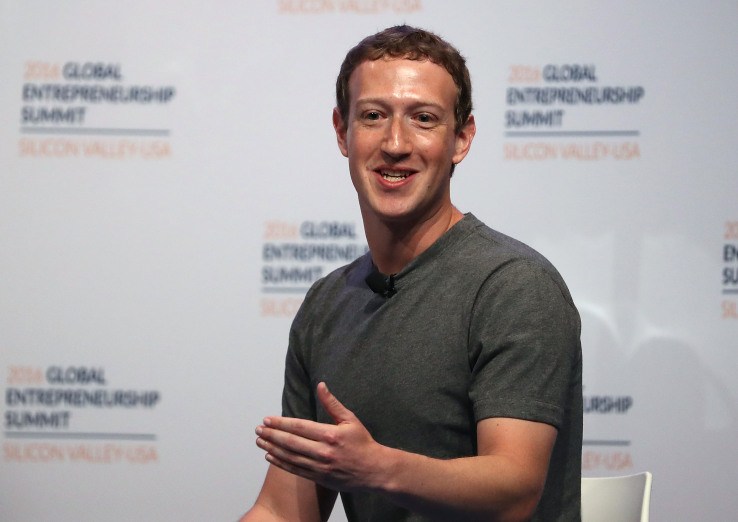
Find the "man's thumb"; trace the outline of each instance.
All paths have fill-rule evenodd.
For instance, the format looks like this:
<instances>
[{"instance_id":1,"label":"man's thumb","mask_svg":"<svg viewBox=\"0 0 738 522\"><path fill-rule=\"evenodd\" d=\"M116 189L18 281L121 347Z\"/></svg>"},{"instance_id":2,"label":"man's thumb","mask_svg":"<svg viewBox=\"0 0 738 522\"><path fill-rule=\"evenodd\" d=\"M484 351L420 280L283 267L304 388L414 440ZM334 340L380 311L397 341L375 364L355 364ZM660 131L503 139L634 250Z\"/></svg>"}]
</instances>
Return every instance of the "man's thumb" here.
<instances>
[{"instance_id":1,"label":"man's thumb","mask_svg":"<svg viewBox=\"0 0 738 522\"><path fill-rule=\"evenodd\" d=\"M320 402L324 408L337 424L353 419L353 415L351 411L346 408L329 390L325 382L320 382L317 387L317 395Z\"/></svg>"}]
</instances>

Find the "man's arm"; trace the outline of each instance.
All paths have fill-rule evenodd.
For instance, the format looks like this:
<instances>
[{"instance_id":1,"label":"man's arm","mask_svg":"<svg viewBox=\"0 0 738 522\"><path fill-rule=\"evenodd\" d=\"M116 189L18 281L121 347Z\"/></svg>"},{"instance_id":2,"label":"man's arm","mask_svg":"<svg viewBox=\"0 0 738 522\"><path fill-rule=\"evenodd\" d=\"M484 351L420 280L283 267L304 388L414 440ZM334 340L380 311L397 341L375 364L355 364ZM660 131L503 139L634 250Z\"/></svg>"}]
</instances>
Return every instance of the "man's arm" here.
<instances>
[{"instance_id":1,"label":"man's arm","mask_svg":"<svg viewBox=\"0 0 738 522\"><path fill-rule=\"evenodd\" d=\"M267 452L267 460L283 470L335 490L358 491L373 491L385 495L394 502L411 510L439 520L507 520L526 519L532 515L542 492L557 431L548 424L505 418L486 419L477 424L478 456L441 460L386 447L376 443L361 422L330 393L322 382L317 389L318 399L337 424L332 425L297 419L270 416L257 430L259 446Z\"/></svg>"},{"instance_id":2,"label":"man's arm","mask_svg":"<svg viewBox=\"0 0 738 522\"><path fill-rule=\"evenodd\" d=\"M289 473L275 466L270 466L260 493L253 507L241 518L239 522L322 522L327 521L336 499L337 493L298 476Z\"/></svg>"},{"instance_id":3,"label":"man's arm","mask_svg":"<svg viewBox=\"0 0 738 522\"><path fill-rule=\"evenodd\" d=\"M397 503L440 520L526 520L532 516L543 491L551 452L556 436L556 429L546 424L507 418L495 418L482 420L477 424L478 455L474 457L445 460L436 459L394 450L394 479L387 484L387 495Z\"/></svg>"}]
</instances>

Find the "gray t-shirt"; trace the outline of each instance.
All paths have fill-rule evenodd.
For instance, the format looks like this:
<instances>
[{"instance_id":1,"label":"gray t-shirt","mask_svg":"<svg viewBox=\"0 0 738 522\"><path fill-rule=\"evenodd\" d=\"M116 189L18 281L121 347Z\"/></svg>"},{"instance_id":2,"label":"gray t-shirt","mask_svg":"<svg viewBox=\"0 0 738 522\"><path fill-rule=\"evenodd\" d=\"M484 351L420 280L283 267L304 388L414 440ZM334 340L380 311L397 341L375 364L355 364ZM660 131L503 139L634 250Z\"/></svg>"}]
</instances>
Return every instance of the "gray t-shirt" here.
<instances>
[{"instance_id":1,"label":"gray t-shirt","mask_svg":"<svg viewBox=\"0 0 738 522\"><path fill-rule=\"evenodd\" d=\"M286 364L282 414L330 423L330 417L316 402L315 387L324 380L336 397L362 421L377 442L392 447L441 459L476 455L476 422L489 417L510 417L552 424L558 431L543 495L536 513L535 520L579 520L580 504L582 413L580 319L566 286L555 268L544 257L525 245L489 228L469 213L393 278L396 294L387 298L371 290L365 280L374 269L369 254L321 279L311 288L292 325ZM427 520L392 504L379 494L341 494L349 520L382 522Z\"/></svg>"}]
</instances>

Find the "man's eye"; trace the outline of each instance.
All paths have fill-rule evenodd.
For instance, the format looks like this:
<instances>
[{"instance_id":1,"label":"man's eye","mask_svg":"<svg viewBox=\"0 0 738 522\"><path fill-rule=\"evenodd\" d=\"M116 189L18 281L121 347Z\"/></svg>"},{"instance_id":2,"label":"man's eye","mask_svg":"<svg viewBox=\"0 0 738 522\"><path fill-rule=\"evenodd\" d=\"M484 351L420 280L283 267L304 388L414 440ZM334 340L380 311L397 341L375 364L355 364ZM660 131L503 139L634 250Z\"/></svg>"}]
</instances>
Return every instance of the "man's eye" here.
<instances>
[{"instance_id":1,"label":"man's eye","mask_svg":"<svg viewBox=\"0 0 738 522\"><path fill-rule=\"evenodd\" d=\"M432 115L427 113L421 113L416 117L419 122L422 123L426 124L431 123L435 120L434 119Z\"/></svg>"},{"instance_id":2,"label":"man's eye","mask_svg":"<svg viewBox=\"0 0 738 522\"><path fill-rule=\"evenodd\" d=\"M375 121L379 119L380 115L377 111L369 111L364 114L364 119Z\"/></svg>"}]
</instances>

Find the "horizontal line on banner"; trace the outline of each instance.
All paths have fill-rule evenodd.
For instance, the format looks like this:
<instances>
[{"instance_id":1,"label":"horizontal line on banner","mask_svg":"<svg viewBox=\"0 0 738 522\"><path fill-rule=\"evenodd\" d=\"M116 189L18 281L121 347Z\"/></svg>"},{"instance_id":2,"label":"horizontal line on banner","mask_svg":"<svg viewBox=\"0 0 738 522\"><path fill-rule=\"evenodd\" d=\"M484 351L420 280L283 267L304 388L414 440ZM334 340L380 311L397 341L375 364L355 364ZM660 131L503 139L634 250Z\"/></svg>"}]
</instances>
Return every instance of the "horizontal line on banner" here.
<instances>
[{"instance_id":1,"label":"horizontal line on banner","mask_svg":"<svg viewBox=\"0 0 738 522\"><path fill-rule=\"evenodd\" d=\"M171 133L169 129L135 129L113 128L74 128L52 127L21 127L21 132L28 134L56 134L79 135L93 135L116 136L167 136Z\"/></svg>"},{"instance_id":2,"label":"horizontal line on banner","mask_svg":"<svg viewBox=\"0 0 738 522\"><path fill-rule=\"evenodd\" d=\"M307 287L263 287L262 290L265 293L296 293L305 294L310 289Z\"/></svg>"},{"instance_id":3,"label":"horizontal line on banner","mask_svg":"<svg viewBox=\"0 0 738 522\"><path fill-rule=\"evenodd\" d=\"M738 289L723 289L723 294L734 294L734 293L738 294Z\"/></svg>"},{"instance_id":4,"label":"horizontal line on banner","mask_svg":"<svg viewBox=\"0 0 738 522\"><path fill-rule=\"evenodd\" d=\"M640 131L636 130L602 130L598 131L595 130L591 131L511 131L505 132L505 137L619 137L628 136L635 137L640 136Z\"/></svg>"},{"instance_id":5,"label":"horizontal line on banner","mask_svg":"<svg viewBox=\"0 0 738 522\"><path fill-rule=\"evenodd\" d=\"M148 440L152 441L156 440L156 435L152 434L116 433L107 433L61 432L6 432L4 434L6 438L27 439L76 439L99 440Z\"/></svg>"},{"instance_id":6,"label":"horizontal line on banner","mask_svg":"<svg viewBox=\"0 0 738 522\"><path fill-rule=\"evenodd\" d=\"M584 440L582 443L583 446L629 446L631 441L624 440Z\"/></svg>"}]
</instances>

